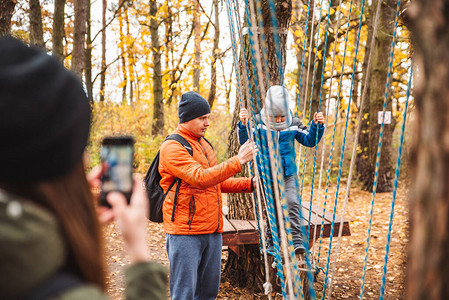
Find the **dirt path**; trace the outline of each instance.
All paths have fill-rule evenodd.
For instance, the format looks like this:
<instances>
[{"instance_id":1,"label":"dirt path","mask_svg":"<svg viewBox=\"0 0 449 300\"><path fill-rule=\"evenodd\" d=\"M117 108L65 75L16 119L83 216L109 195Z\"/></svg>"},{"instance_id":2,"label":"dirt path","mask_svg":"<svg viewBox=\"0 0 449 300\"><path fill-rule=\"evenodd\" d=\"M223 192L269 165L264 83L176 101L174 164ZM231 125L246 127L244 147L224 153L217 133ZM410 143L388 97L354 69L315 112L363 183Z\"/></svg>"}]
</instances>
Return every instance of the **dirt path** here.
<instances>
[{"instance_id":1,"label":"dirt path","mask_svg":"<svg viewBox=\"0 0 449 300\"><path fill-rule=\"evenodd\" d=\"M350 220L351 236L342 238L333 282L332 299L358 299L362 280L367 234L369 223L372 194L353 187L347 206L346 218ZM374 205L368 261L366 270L364 299L379 299L386 244L392 197L391 193L376 194ZM398 192L396 203L387 273L384 299L404 299L404 291L406 260L406 251L408 223L408 209L405 189L401 188ZM106 238L107 260L110 273L108 279L108 293L112 299L123 299L124 281L122 268L128 263L123 247L123 243L116 231L115 225L113 224L104 229ZM165 236L162 225L148 222L148 247L152 259L168 266L168 262L165 250ZM222 282L218 299L267 299L264 295L241 289L231 285L227 282ZM319 265L325 272L327 263L329 240L328 238L322 240ZM320 289L324 282L324 272L320 272L316 285L317 295L321 297L322 293ZM327 210L332 211L335 193L335 189L329 189ZM338 202L338 215L342 210L345 187L340 187L340 194ZM337 245L337 238L334 238L332 245L332 256ZM316 242L314 251L316 258L320 243ZM331 272L333 257L332 258L329 273Z\"/></svg>"}]
</instances>

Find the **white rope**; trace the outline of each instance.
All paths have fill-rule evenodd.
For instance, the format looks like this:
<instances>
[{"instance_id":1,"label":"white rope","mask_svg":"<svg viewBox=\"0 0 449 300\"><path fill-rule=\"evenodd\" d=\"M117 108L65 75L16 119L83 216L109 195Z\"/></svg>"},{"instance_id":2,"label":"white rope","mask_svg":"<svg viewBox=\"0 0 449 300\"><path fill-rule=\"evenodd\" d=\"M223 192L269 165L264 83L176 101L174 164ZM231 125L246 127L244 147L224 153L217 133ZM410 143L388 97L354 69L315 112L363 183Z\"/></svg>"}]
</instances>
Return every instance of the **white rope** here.
<instances>
[{"instance_id":1,"label":"white rope","mask_svg":"<svg viewBox=\"0 0 449 300\"><path fill-rule=\"evenodd\" d=\"M314 18L315 6L317 1L314 1L313 10L312 8L311 24L310 39L309 50L307 68L307 75L305 83L306 87L305 93L304 94L303 115L303 123L305 123L306 108L307 104L308 84L310 69L310 64L312 48L312 44L314 37ZM302 149L302 145L300 144L299 146L297 162L297 170L300 170L301 155ZM306 37L307 32L305 33L305 39ZM303 49L304 52L307 49ZM301 96L300 94L299 97Z\"/></svg>"},{"instance_id":2,"label":"white rope","mask_svg":"<svg viewBox=\"0 0 449 300\"><path fill-rule=\"evenodd\" d=\"M271 130L267 129L267 135L269 150L270 163L272 172L274 187L275 199L275 203L277 208L278 218L281 236L281 240L282 248L284 256L285 264L288 264L289 260L288 248L287 243L287 236L285 230L285 226L282 213L282 208L280 204L280 200L279 189L276 172L279 171L275 169L274 160L273 145L271 135ZM258 37L255 37L254 42L255 42L256 62L256 68L258 77L261 79L263 78L261 59ZM288 290L293 294L293 282L292 280L293 276L290 268L286 268L286 278ZM253 2L249 0L250 8L250 12L251 22L255 25L255 14ZM261 96L265 95L265 86L262 82L259 86ZM265 111L266 115L267 113L266 109Z\"/></svg>"},{"instance_id":3,"label":"white rope","mask_svg":"<svg viewBox=\"0 0 449 300\"><path fill-rule=\"evenodd\" d=\"M255 175L258 185L256 189L257 200L258 204L258 215L259 213L258 225L261 231L262 246L263 252L265 272L266 282L264 283L264 287L266 292L272 290L270 280L270 271L267 254L266 248L265 233L265 229L263 219L262 205L260 189L260 175L258 171L256 157L253 157L253 162ZM244 80L246 84L245 88L247 99L250 99L248 88L249 84L247 80L248 77L246 68L242 67L244 74L245 72ZM237 30L239 34L241 42L243 40L243 35L240 27L237 23ZM253 128L252 119L248 117L248 128ZM240 16L238 0L236 0L237 14L240 21ZM248 129L248 137L252 142L252 133ZM256 207L255 206L254 195L252 195L252 203L255 211ZM271 300L271 291L267 294L269 299ZM242 57L244 57L243 52L243 48L241 45L240 49L242 53ZM267 287L271 287L268 290ZM238 65L235 67L238 68Z\"/></svg>"},{"instance_id":4,"label":"white rope","mask_svg":"<svg viewBox=\"0 0 449 300\"><path fill-rule=\"evenodd\" d=\"M332 269L330 278L333 278L335 273L336 267L336 263L338 258L342 235L345 214L348 202L353 170L355 163L356 152L358 143L358 139L361 129L362 119L363 113L363 108L365 101L367 92L368 82L370 75L371 71L371 67L372 55L375 44L375 39L377 34L379 17L380 13L380 9L382 1L379 0L376 10L376 14L375 21L373 29L373 34L370 45L371 50L368 58L367 67L367 71L364 84L361 101L359 106L358 117L358 123L353 145L352 154L349 172L347 181L346 192L344 202L343 210L341 215L341 219L339 227L339 231L335 253L334 258L332 265ZM328 299L330 299L332 292L333 280L330 280L329 288Z\"/></svg>"},{"instance_id":5,"label":"white rope","mask_svg":"<svg viewBox=\"0 0 449 300\"><path fill-rule=\"evenodd\" d=\"M342 0L340 0L338 8L336 15L338 12L337 18L337 22L336 22L333 30L335 34L334 46L333 53L333 59L331 67L331 76L330 78L328 98L326 114L325 128L328 128L328 123L330 108L330 101L332 89L332 83L334 75L334 70L338 40L338 30L340 23L341 16L340 12L341 8ZM321 158L319 178L318 189L317 202L317 206L320 206L321 189L322 179L322 175L324 167L325 154L326 146L326 134L324 134L323 139L322 153ZM315 226L314 229L313 239L312 254L313 258L315 254L315 246L317 226Z\"/></svg>"}]
</instances>

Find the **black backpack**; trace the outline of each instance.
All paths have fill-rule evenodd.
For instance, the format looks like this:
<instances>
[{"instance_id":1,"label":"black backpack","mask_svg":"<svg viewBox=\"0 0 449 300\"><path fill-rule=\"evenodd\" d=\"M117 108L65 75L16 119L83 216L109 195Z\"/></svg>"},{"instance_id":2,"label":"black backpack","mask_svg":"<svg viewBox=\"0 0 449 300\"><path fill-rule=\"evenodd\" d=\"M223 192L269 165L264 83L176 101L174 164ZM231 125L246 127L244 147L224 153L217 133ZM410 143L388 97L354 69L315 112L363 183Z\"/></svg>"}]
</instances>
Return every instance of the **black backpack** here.
<instances>
[{"instance_id":1,"label":"black backpack","mask_svg":"<svg viewBox=\"0 0 449 300\"><path fill-rule=\"evenodd\" d=\"M172 216L172 221L174 221L175 209L178 194L181 183L181 179L177 178L171 183L166 193L165 194L160 184L161 176L158 169L159 165L159 156L160 152L158 151L148 170L146 175L144 179L144 184L147 194L149 201L149 206L150 210L149 217L150 221L159 223L163 222L163 216L162 209L165 198L168 193L174 185L178 182L177 187L175 193ZM193 151L188 141L178 134L172 134L167 137L164 141L169 140L175 140L182 144L192 157L193 155Z\"/></svg>"}]
</instances>

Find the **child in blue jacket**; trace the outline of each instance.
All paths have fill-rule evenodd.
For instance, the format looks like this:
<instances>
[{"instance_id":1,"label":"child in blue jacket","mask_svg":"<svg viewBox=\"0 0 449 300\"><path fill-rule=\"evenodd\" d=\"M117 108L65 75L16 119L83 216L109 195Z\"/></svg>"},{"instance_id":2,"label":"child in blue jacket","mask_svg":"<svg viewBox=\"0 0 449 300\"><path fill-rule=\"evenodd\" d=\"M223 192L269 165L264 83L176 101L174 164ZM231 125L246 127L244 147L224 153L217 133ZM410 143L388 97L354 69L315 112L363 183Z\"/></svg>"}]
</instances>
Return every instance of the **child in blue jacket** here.
<instances>
[{"instance_id":1,"label":"child in blue jacket","mask_svg":"<svg viewBox=\"0 0 449 300\"><path fill-rule=\"evenodd\" d=\"M269 184L272 184L270 162L268 147L268 137L267 130L271 129L271 136L273 142L278 141L284 179L285 189L285 196L287 200L290 220L292 228L293 242L296 254L304 253L304 248L301 236L301 226L299 196L296 183L297 177L295 144L295 140L307 147L313 147L320 141L324 131L324 118L321 112L315 113L314 117L309 129L299 121L299 119L293 116L291 111L288 107L289 100L289 96L285 87L276 85L269 88L266 95L265 102L265 106L261 109L260 114L255 116L255 128L250 129L254 135L258 134L259 138L263 135L266 138L260 138L261 143L257 159L259 173L262 173L261 163L268 167ZM240 121L238 124L238 135L239 143L242 144L248 140L248 134L247 125L249 117L248 111L243 107L240 112ZM267 251L270 255L274 253L274 249L271 236L271 231L268 225L267 232Z\"/></svg>"}]
</instances>

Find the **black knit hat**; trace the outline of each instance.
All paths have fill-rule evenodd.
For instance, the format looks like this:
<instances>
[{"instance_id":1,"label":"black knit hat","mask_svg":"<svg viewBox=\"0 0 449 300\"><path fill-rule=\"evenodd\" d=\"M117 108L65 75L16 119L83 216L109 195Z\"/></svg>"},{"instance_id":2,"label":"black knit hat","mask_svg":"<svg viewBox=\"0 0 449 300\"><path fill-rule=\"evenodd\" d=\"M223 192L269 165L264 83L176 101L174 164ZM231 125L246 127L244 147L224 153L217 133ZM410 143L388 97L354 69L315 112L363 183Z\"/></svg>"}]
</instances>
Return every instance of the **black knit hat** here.
<instances>
[{"instance_id":1,"label":"black knit hat","mask_svg":"<svg viewBox=\"0 0 449 300\"><path fill-rule=\"evenodd\" d=\"M204 115L210 113L210 107L208 102L201 96L198 93L190 91L182 95L179 104L178 114L179 118L179 122L182 123L189 121Z\"/></svg>"},{"instance_id":2,"label":"black knit hat","mask_svg":"<svg viewBox=\"0 0 449 300\"><path fill-rule=\"evenodd\" d=\"M0 38L0 182L31 182L55 178L70 172L81 160L88 139L90 123L90 106L85 93L80 82L75 75L68 71L54 58L37 49L27 46L21 42L12 38Z\"/></svg>"}]
</instances>

